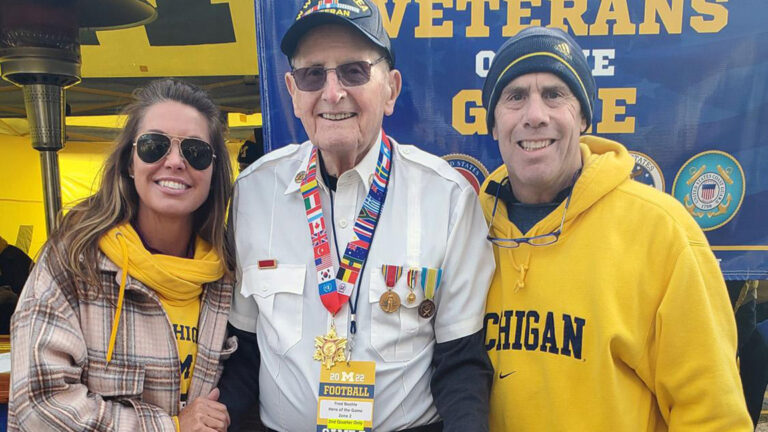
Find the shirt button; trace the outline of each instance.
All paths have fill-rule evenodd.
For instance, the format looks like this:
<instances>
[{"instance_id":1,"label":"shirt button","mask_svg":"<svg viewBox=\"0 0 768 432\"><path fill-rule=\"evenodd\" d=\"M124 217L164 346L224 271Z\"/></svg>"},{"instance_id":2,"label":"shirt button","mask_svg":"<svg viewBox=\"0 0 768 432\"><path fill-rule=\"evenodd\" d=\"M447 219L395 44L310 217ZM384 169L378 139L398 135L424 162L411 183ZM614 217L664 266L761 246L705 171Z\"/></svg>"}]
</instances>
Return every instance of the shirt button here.
<instances>
[{"instance_id":1,"label":"shirt button","mask_svg":"<svg viewBox=\"0 0 768 432\"><path fill-rule=\"evenodd\" d=\"M348 224L346 219L341 219L343 220L340 220L339 224L341 228L346 228Z\"/></svg>"}]
</instances>

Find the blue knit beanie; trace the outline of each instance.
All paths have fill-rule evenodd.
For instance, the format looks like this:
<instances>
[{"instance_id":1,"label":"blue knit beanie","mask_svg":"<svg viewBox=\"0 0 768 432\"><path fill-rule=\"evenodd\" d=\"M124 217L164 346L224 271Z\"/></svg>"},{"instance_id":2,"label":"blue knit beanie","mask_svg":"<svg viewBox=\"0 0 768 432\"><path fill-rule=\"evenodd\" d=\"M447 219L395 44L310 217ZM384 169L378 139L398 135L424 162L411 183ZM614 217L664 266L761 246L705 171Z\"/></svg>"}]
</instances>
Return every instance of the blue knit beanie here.
<instances>
[{"instance_id":1,"label":"blue knit beanie","mask_svg":"<svg viewBox=\"0 0 768 432\"><path fill-rule=\"evenodd\" d=\"M561 30L541 27L531 27L523 30L506 41L496 53L483 87L482 100L487 112L486 120L489 132L493 129L495 108L501 93L507 84L521 75L538 72L548 72L557 76L567 84L580 103L581 111L586 120L587 127L591 126L595 93L595 82L581 48L571 36Z\"/></svg>"}]
</instances>

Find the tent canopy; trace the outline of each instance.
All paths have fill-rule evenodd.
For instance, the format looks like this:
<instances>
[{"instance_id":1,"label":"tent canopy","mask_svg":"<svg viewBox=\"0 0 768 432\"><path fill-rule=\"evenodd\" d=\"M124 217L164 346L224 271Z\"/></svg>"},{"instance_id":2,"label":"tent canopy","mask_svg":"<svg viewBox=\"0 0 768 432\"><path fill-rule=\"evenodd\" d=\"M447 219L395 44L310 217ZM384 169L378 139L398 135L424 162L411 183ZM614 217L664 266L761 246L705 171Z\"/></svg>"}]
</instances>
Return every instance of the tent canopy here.
<instances>
[{"instance_id":1,"label":"tent canopy","mask_svg":"<svg viewBox=\"0 0 768 432\"><path fill-rule=\"evenodd\" d=\"M158 9L157 19L147 25L120 30L81 31L82 82L66 91L67 114L78 116L109 115L117 113L132 100L131 91L159 77L180 77L206 89L223 112L251 114L260 113L260 105L254 11L254 3L249 1L224 0L213 2L209 0L155 0L149 2ZM3 81L0 85L0 117L26 117L21 88Z\"/></svg>"}]
</instances>

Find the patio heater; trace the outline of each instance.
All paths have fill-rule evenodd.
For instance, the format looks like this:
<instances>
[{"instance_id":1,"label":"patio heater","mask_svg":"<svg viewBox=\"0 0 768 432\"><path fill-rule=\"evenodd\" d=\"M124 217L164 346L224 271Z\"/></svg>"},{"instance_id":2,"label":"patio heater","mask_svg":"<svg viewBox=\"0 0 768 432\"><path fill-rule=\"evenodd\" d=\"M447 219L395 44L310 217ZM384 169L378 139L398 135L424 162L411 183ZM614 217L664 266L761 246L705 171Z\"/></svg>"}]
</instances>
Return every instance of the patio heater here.
<instances>
[{"instance_id":1,"label":"patio heater","mask_svg":"<svg viewBox=\"0 0 768 432\"><path fill-rule=\"evenodd\" d=\"M79 36L79 29L100 30L124 28L146 24L156 18L156 10L144 0L0 0L0 74L2 78L22 88L32 147L40 152L46 222L47 231L49 235L58 224L58 215L61 208L61 191L57 151L63 148L65 133L65 89L81 82L81 62Z\"/></svg>"}]
</instances>

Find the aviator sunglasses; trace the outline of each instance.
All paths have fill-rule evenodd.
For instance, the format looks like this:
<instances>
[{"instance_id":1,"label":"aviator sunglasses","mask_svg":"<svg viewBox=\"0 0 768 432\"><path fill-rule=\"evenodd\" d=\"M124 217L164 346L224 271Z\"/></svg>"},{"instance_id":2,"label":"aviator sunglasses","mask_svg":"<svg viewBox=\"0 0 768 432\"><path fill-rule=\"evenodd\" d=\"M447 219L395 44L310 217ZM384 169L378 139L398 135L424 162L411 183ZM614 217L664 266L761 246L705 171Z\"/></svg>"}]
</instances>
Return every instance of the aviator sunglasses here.
<instances>
[{"instance_id":1,"label":"aviator sunglasses","mask_svg":"<svg viewBox=\"0 0 768 432\"><path fill-rule=\"evenodd\" d=\"M173 140L177 140L183 157L191 167L197 170L204 170L210 166L216 156L211 145L204 141L196 138L180 137L173 137L160 133L155 132L153 133L146 133L139 136L134 143L139 157L143 162L150 164L157 162L169 154Z\"/></svg>"},{"instance_id":2,"label":"aviator sunglasses","mask_svg":"<svg viewBox=\"0 0 768 432\"><path fill-rule=\"evenodd\" d=\"M359 86L369 82L371 75L371 68L385 59L387 57L383 56L372 62L366 61L357 61L339 65L334 68L325 68L321 66L311 66L292 70L291 72L298 88L303 91L315 91L320 90L324 87L327 77L328 71L335 71L338 78L342 85L349 87Z\"/></svg>"}]
</instances>

